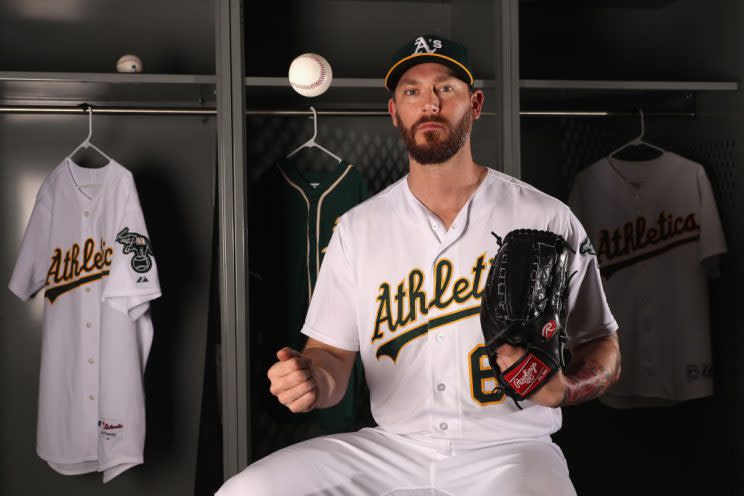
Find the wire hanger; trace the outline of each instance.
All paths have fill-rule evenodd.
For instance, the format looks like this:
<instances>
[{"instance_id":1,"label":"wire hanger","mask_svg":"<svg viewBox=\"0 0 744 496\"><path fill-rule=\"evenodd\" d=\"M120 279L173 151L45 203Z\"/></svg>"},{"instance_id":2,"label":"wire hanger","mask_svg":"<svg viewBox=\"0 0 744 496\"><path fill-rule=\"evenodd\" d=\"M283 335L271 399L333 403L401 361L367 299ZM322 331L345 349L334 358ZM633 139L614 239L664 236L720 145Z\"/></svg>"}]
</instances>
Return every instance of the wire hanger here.
<instances>
[{"instance_id":1,"label":"wire hanger","mask_svg":"<svg viewBox=\"0 0 744 496\"><path fill-rule=\"evenodd\" d=\"M608 155L608 159L612 159L616 154L630 146L637 146L641 145L646 146L661 153L666 153L665 150L648 142L643 139L645 135L645 124L644 113L642 109L639 109L640 116L641 130L641 134L637 137L630 141L624 144L620 147L612 152Z\"/></svg>"},{"instance_id":2,"label":"wire hanger","mask_svg":"<svg viewBox=\"0 0 744 496\"><path fill-rule=\"evenodd\" d=\"M69 154L67 158L71 160L74 155L79 151L84 148L91 148L97 152L109 162L113 160L91 142L92 134L92 114L93 116L92 106L86 103L81 105L84 109L87 108L89 120L89 131L88 135L83 142L79 145Z\"/></svg>"},{"instance_id":3,"label":"wire hanger","mask_svg":"<svg viewBox=\"0 0 744 496\"><path fill-rule=\"evenodd\" d=\"M329 155L339 162L341 162L340 158L325 148L320 145L315 141L317 136L317 113L315 109L311 105L310 109L313 114L311 118L313 119L314 131L313 136L309 140L287 155L286 158L290 158L291 157L304 148L317 148Z\"/></svg>"}]
</instances>

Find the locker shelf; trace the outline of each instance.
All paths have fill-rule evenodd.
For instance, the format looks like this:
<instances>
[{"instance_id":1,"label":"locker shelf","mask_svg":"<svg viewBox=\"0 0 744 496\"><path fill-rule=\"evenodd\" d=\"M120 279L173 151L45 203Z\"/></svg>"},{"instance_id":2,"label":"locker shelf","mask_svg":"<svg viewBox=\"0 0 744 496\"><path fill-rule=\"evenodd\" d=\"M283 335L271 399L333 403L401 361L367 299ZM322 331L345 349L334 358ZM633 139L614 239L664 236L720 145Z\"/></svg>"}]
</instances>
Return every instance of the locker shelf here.
<instances>
[{"instance_id":1,"label":"locker shelf","mask_svg":"<svg viewBox=\"0 0 744 496\"><path fill-rule=\"evenodd\" d=\"M78 83L148 84L216 84L216 75L157 74L141 73L88 73L66 72L33 72L11 71L0 71L0 81L27 82L53 82Z\"/></svg>"},{"instance_id":2,"label":"locker shelf","mask_svg":"<svg viewBox=\"0 0 744 496\"><path fill-rule=\"evenodd\" d=\"M205 74L95 73L73 72L46 72L0 71L0 103L11 105L64 104L87 102L94 105L114 105L123 103L128 105L149 106L198 107L213 101L217 76Z\"/></svg>"},{"instance_id":3,"label":"locker shelf","mask_svg":"<svg viewBox=\"0 0 744 496\"><path fill-rule=\"evenodd\" d=\"M384 109L389 96L382 78L334 78L328 90L320 96L310 98L302 96L292 90L287 77L265 77L249 76L244 79L247 107L261 109L301 108L314 105L323 110L377 110ZM495 80L475 80L475 86L483 89L487 96L498 88Z\"/></svg>"},{"instance_id":4,"label":"locker shelf","mask_svg":"<svg viewBox=\"0 0 744 496\"><path fill-rule=\"evenodd\" d=\"M573 80L521 79L520 84L520 102L523 115L560 115L566 112L582 113L595 112L611 114L617 116L643 109L650 115L690 117L695 117L697 95L701 92L734 92L739 90L739 81L677 81L673 80L661 81L629 80Z\"/></svg>"},{"instance_id":5,"label":"locker shelf","mask_svg":"<svg viewBox=\"0 0 744 496\"><path fill-rule=\"evenodd\" d=\"M334 78L332 82L332 86L340 88L356 88L377 89L385 87L383 78ZM245 85L251 87L285 87L289 88L289 82L287 77L245 77ZM479 88L495 87L498 81L492 80L475 80L475 86Z\"/></svg>"},{"instance_id":6,"label":"locker shelf","mask_svg":"<svg viewBox=\"0 0 744 496\"><path fill-rule=\"evenodd\" d=\"M33 82L89 83L156 84L215 84L217 77L209 74L136 74L112 72L34 72L8 71L0 71L0 81Z\"/></svg>"},{"instance_id":7,"label":"locker shelf","mask_svg":"<svg viewBox=\"0 0 744 496\"><path fill-rule=\"evenodd\" d=\"M711 82L689 81L632 81L610 80L554 80L532 79L521 79L520 84L521 89L569 90L596 90L619 91L738 91L740 82Z\"/></svg>"}]
</instances>

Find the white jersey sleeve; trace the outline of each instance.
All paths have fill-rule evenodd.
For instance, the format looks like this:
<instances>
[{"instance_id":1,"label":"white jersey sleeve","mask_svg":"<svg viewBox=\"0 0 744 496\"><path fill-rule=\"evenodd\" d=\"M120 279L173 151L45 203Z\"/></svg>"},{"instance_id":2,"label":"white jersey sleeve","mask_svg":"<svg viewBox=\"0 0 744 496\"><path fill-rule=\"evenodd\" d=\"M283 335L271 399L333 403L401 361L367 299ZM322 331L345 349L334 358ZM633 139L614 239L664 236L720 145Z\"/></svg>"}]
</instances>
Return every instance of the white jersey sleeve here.
<instances>
[{"instance_id":1,"label":"white jersey sleeve","mask_svg":"<svg viewBox=\"0 0 744 496\"><path fill-rule=\"evenodd\" d=\"M38 193L32 213L24 234L17 260L9 284L9 288L21 301L26 301L45 286L49 267L49 253L48 249L49 243L51 216L51 207L44 183Z\"/></svg>"},{"instance_id":2,"label":"white jersey sleeve","mask_svg":"<svg viewBox=\"0 0 744 496\"><path fill-rule=\"evenodd\" d=\"M569 347L614 333L618 327L609 307L602 284L598 263L594 249L584 228L573 213L569 212L567 225L563 235L572 251L569 255L569 264L568 273L571 277L568 298L568 307L567 332L569 336Z\"/></svg>"},{"instance_id":3,"label":"white jersey sleeve","mask_svg":"<svg viewBox=\"0 0 744 496\"><path fill-rule=\"evenodd\" d=\"M110 240L110 246L115 247L109 277L105 279L102 296L102 300L118 310L129 315L130 319L135 320L147 310L150 301L161 296L157 267L134 182L129 175L126 186L117 191L116 204L122 206L114 234L114 239Z\"/></svg>"},{"instance_id":4,"label":"white jersey sleeve","mask_svg":"<svg viewBox=\"0 0 744 496\"><path fill-rule=\"evenodd\" d=\"M357 294L351 262L347 251L349 247L345 245L343 216L336 227L332 236L321 267L302 331L305 335L329 345L350 351L359 351L359 339L356 309L357 305L354 299Z\"/></svg>"},{"instance_id":5,"label":"white jersey sleeve","mask_svg":"<svg viewBox=\"0 0 744 496\"><path fill-rule=\"evenodd\" d=\"M703 168L698 166L697 178L700 207L699 206L700 217L699 221L700 225L699 259L701 260L727 252L727 247L719 215L711 185Z\"/></svg>"}]
</instances>

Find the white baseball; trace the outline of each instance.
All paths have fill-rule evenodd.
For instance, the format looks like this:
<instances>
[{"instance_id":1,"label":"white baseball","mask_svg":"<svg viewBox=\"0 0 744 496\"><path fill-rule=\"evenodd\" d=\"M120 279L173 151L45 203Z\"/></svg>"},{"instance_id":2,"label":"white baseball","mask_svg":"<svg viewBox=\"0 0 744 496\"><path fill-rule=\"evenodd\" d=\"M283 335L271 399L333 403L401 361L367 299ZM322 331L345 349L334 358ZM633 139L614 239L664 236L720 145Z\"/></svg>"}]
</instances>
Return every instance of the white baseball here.
<instances>
[{"instance_id":1,"label":"white baseball","mask_svg":"<svg viewBox=\"0 0 744 496\"><path fill-rule=\"evenodd\" d=\"M311 53L305 53L295 58L292 62L289 69L289 81L292 88L300 94L307 97L314 97L320 95L326 91L330 85L332 80L332 70L328 61L323 57L317 54Z\"/></svg>"},{"instance_id":2,"label":"white baseball","mask_svg":"<svg viewBox=\"0 0 744 496\"><path fill-rule=\"evenodd\" d=\"M142 61L138 56L130 54L126 54L119 58L116 66L117 72L140 73L143 69L143 65Z\"/></svg>"}]
</instances>

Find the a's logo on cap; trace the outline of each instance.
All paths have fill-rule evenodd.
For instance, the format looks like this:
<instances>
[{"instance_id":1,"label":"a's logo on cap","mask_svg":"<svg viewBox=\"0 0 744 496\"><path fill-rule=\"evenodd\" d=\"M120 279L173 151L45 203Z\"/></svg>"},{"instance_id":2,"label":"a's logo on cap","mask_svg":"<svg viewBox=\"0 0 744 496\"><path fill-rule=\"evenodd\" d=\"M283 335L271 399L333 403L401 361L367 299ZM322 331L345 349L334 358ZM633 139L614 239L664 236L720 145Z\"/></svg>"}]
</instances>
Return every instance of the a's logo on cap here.
<instances>
[{"instance_id":1,"label":"a's logo on cap","mask_svg":"<svg viewBox=\"0 0 744 496\"><path fill-rule=\"evenodd\" d=\"M413 53L435 53L437 50L442 48L442 44L441 40L432 40L430 37L427 44L427 40L422 36L414 40L415 49Z\"/></svg>"}]
</instances>

